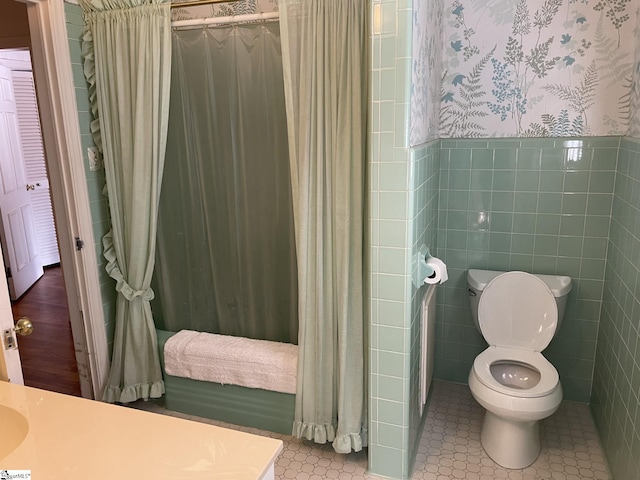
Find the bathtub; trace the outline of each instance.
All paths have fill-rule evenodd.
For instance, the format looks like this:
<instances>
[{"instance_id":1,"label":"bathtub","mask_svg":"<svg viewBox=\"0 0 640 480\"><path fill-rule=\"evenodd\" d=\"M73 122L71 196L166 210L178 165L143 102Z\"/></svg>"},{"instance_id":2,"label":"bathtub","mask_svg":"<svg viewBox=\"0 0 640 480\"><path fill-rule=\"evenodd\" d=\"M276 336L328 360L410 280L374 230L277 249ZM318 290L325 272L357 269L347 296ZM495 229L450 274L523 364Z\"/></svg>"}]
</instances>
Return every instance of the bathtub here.
<instances>
[{"instance_id":1,"label":"bathtub","mask_svg":"<svg viewBox=\"0 0 640 480\"><path fill-rule=\"evenodd\" d=\"M176 332L157 330L158 345L165 386L165 406L170 410L254 428L291 435L294 418L295 395L259 389L248 388L235 385L221 384L168 375L165 370L163 350L165 342Z\"/></svg>"}]
</instances>

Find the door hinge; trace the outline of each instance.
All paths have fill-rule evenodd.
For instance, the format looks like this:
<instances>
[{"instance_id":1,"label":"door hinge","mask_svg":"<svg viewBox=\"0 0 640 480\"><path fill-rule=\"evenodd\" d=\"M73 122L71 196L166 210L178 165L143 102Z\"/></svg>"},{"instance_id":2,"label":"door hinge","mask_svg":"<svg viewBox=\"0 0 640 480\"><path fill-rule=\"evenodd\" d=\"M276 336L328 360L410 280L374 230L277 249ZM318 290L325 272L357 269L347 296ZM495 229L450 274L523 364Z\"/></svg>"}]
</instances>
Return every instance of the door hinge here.
<instances>
[{"instance_id":1,"label":"door hinge","mask_svg":"<svg viewBox=\"0 0 640 480\"><path fill-rule=\"evenodd\" d=\"M76 250L79 251L83 249L84 245L84 241L79 238L81 237L75 237L75 242Z\"/></svg>"},{"instance_id":2,"label":"door hinge","mask_svg":"<svg viewBox=\"0 0 640 480\"><path fill-rule=\"evenodd\" d=\"M11 278L12 276L11 268L10 267L6 267L6 276L7 278Z\"/></svg>"}]
</instances>

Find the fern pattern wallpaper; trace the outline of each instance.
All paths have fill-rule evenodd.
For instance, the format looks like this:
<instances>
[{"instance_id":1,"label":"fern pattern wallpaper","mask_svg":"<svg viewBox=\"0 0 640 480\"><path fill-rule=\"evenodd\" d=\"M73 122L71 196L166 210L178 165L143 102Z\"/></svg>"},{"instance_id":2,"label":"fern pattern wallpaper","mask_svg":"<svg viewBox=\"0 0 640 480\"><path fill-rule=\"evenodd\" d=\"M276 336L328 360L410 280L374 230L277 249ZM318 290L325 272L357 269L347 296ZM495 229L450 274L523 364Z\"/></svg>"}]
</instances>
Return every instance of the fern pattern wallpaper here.
<instances>
[{"instance_id":1,"label":"fern pattern wallpaper","mask_svg":"<svg viewBox=\"0 0 640 480\"><path fill-rule=\"evenodd\" d=\"M440 138L596 136L629 134L640 139L640 35L637 29L639 0L413 0L413 25L410 144L415 146ZM242 0L237 2L173 9L173 20L179 20L278 11L278 0Z\"/></svg>"},{"instance_id":2,"label":"fern pattern wallpaper","mask_svg":"<svg viewBox=\"0 0 640 480\"><path fill-rule=\"evenodd\" d=\"M441 21L442 49L438 128L428 124L433 121L417 108L412 118L412 131L421 132L410 137L413 145L429 140L428 133L438 130L441 138L587 136L623 135L634 129L638 119L631 112L635 105L633 79L639 60L636 52L637 0L443 0L442 19L420 19L421 2L414 2L414 81L425 81L416 74L425 65L438 63L434 53L416 43L425 28L432 28ZM424 88L416 88L415 104L427 101Z\"/></svg>"},{"instance_id":3,"label":"fern pattern wallpaper","mask_svg":"<svg viewBox=\"0 0 640 480\"><path fill-rule=\"evenodd\" d=\"M174 8L172 11L172 20L183 20L205 18L221 16L227 16L274 12L278 10L278 0L241 0L241 1L217 4L213 4L183 8ZM180 0L172 0L176 3L180 3Z\"/></svg>"},{"instance_id":4,"label":"fern pattern wallpaper","mask_svg":"<svg viewBox=\"0 0 640 480\"><path fill-rule=\"evenodd\" d=\"M412 71L411 88L411 107L410 144L416 146L439 138L439 124L441 89L442 55L443 47L442 41L443 1L426 1L414 0L413 15Z\"/></svg>"}]
</instances>

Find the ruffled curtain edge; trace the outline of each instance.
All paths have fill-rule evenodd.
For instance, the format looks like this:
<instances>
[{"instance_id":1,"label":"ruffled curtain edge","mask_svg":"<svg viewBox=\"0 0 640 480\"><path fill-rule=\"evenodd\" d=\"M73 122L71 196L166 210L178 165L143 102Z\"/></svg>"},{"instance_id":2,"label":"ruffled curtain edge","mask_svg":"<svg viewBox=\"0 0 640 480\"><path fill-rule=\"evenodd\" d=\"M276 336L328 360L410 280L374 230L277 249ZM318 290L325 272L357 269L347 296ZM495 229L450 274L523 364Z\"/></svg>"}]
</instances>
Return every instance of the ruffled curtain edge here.
<instances>
[{"instance_id":1,"label":"ruffled curtain edge","mask_svg":"<svg viewBox=\"0 0 640 480\"><path fill-rule=\"evenodd\" d=\"M111 386L105 389L102 400L108 403L127 403L135 401L139 399L160 398L164 393L164 383L158 380L157 382L132 385L122 388L114 386Z\"/></svg>"},{"instance_id":2,"label":"ruffled curtain edge","mask_svg":"<svg viewBox=\"0 0 640 480\"><path fill-rule=\"evenodd\" d=\"M362 448L367 446L368 440L367 429L363 426L360 432L347 433L336 436L336 430L333 424L318 424L306 423L302 421L296 421L293 426L292 435L297 438L304 438L319 444L324 444L328 442L332 442L332 446L337 453L347 454L353 451L358 453Z\"/></svg>"}]
</instances>

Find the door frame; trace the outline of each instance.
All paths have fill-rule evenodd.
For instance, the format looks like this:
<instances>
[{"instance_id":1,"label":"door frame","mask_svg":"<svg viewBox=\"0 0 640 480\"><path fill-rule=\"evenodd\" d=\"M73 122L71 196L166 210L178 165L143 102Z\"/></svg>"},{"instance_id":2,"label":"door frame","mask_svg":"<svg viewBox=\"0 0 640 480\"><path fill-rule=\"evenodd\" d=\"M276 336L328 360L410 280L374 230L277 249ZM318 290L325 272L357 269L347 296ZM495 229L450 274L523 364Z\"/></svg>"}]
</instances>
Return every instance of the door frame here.
<instances>
[{"instance_id":1,"label":"door frame","mask_svg":"<svg viewBox=\"0 0 640 480\"><path fill-rule=\"evenodd\" d=\"M50 186L70 316L83 397L100 399L107 378L110 361L98 271L98 259L95 248L79 126L78 115L69 49L63 0L19 0L27 5L31 42L32 59ZM76 248L78 238L85 243L81 249Z\"/></svg>"}]
</instances>

